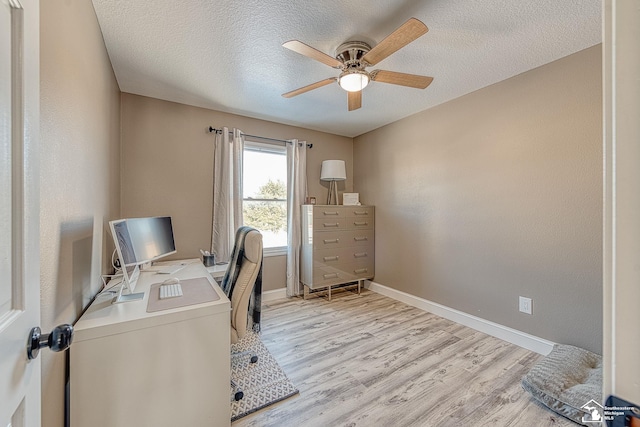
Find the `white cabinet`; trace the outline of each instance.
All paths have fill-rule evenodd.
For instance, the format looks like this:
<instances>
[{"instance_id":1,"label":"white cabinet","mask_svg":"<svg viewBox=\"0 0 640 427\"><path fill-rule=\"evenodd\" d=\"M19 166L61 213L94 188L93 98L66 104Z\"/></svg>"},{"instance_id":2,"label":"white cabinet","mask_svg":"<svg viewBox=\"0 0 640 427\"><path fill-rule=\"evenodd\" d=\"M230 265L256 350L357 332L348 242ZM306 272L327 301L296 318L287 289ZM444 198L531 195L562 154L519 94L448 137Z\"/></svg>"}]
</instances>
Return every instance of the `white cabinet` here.
<instances>
[{"instance_id":1,"label":"white cabinet","mask_svg":"<svg viewBox=\"0 0 640 427\"><path fill-rule=\"evenodd\" d=\"M305 287L305 297L310 289L327 288L330 296L331 286L357 281L359 286L363 280L373 278L375 270L375 212L373 206L316 205L303 205L302 211L301 280Z\"/></svg>"},{"instance_id":2,"label":"white cabinet","mask_svg":"<svg viewBox=\"0 0 640 427\"><path fill-rule=\"evenodd\" d=\"M189 260L187 267L172 275L182 280L206 277L220 298L215 301L147 313L150 286L166 279L166 275L142 272L135 292L145 291L144 300L111 305L111 298L98 297L89 307L75 325L74 340L70 350L70 397L71 427L96 426L230 426L230 302L199 260Z\"/></svg>"}]
</instances>

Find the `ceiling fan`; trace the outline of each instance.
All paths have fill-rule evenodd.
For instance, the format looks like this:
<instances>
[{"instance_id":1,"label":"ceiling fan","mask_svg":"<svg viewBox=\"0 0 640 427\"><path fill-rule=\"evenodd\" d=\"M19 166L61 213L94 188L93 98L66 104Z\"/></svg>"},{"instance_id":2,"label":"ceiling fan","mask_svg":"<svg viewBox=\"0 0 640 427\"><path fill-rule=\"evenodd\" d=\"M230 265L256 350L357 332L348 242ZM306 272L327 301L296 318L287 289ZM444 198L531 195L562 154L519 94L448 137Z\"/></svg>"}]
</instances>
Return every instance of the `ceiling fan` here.
<instances>
[{"instance_id":1,"label":"ceiling fan","mask_svg":"<svg viewBox=\"0 0 640 427\"><path fill-rule=\"evenodd\" d=\"M342 88L348 92L348 110L352 111L361 108L362 100L362 90L372 81L424 89L433 81L432 77L382 70L366 71L366 67L373 66L426 33L428 29L426 25L416 18L411 18L372 48L369 44L361 41L348 41L339 46L336 50L336 57L334 58L298 40L292 40L283 44L284 47L342 71L338 77L332 77L300 88L283 94L284 98L290 98L337 81Z\"/></svg>"}]
</instances>

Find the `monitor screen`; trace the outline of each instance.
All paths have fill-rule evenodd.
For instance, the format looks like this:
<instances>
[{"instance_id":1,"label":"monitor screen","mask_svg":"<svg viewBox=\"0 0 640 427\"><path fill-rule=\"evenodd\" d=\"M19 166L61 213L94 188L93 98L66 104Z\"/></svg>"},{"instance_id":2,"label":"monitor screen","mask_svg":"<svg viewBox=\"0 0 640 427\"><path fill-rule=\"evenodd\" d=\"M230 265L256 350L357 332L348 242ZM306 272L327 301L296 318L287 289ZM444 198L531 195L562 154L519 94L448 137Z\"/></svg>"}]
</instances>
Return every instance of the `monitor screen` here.
<instances>
[{"instance_id":1,"label":"monitor screen","mask_svg":"<svg viewBox=\"0 0 640 427\"><path fill-rule=\"evenodd\" d=\"M147 263L176 252L171 221L171 217L154 217L152 218L135 218L125 220L135 259L136 264Z\"/></svg>"},{"instance_id":2,"label":"monitor screen","mask_svg":"<svg viewBox=\"0 0 640 427\"><path fill-rule=\"evenodd\" d=\"M132 295L140 272L139 265L170 255L176 252L171 221L171 217L151 217L149 218L137 218L116 220L110 222L110 227L122 269L123 279L116 302L127 300L127 296L122 293L125 288L129 290L129 294ZM142 298L138 293L136 299ZM129 300L135 299L132 296Z\"/></svg>"}]
</instances>

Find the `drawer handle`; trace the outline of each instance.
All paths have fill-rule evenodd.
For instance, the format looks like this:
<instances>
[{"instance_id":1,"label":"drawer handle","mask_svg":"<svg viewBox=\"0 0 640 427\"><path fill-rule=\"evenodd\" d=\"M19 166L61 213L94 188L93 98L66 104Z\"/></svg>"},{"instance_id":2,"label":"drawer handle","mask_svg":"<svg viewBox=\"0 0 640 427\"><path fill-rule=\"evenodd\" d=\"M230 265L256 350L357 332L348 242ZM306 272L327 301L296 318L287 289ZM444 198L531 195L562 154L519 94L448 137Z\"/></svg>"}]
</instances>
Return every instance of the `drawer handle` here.
<instances>
[{"instance_id":1,"label":"drawer handle","mask_svg":"<svg viewBox=\"0 0 640 427\"><path fill-rule=\"evenodd\" d=\"M368 222L365 221L361 222L357 222L357 221L353 223L356 226L364 226L368 225Z\"/></svg>"},{"instance_id":2,"label":"drawer handle","mask_svg":"<svg viewBox=\"0 0 640 427\"><path fill-rule=\"evenodd\" d=\"M354 241L367 241L368 239L369 238L362 236L364 237L354 237Z\"/></svg>"},{"instance_id":3,"label":"drawer handle","mask_svg":"<svg viewBox=\"0 0 640 427\"><path fill-rule=\"evenodd\" d=\"M326 227L338 227L339 225L339 223L323 223L323 226Z\"/></svg>"},{"instance_id":4,"label":"drawer handle","mask_svg":"<svg viewBox=\"0 0 640 427\"><path fill-rule=\"evenodd\" d=\"M324 210L323 215L329 216L330 215L336 216L340 213L333 211L325 211Z\"/></svg>"},{"instance_id":5,"label":"drawer handle","mask_svg":"<svg viewBox=\"0 0 640 427\"><path fill-rule=\"evenodd\" d=\"M368 256L366 252L361 252L363 253L354 253L354 257L357 258L361 258L366 257Z\"/></svg>"},{"instance_id":6,"label":"drawer handle","mask_svg":"<svg viewBox=\"0 0 640 427\"><path fill-rule=\"evenodd\" d=\"M323 260L326 261L337 261L339 258L339 256L326 256L328 257L323 257Z\"/></svg>"},{"instance_id":7,"label":"drawer handle","mask_svg":"<svg viewBox=\"0 0 640 427\"><path fill-rule=\"evenodd\" d=\"M359 274L368 272L368 268L362 268L354 270L354 272L355 274Z\"/></svg>"},{"instance_id":8,"label":"drawer handle","mask_svg":"<svg viewBox=\"0 0 640 427\"><path fill-rule=\"evenodd\" d=\"M326 244L333 243L339 243L339 239L337 238L335 239L325 239L322 241Z\"/></svg>"},{"instance_id":9,"label":"drawer handle","mask_svg":"<svg viewBox=\"0 0 640 427\"><path fill-rule=\"evenodd\" d=\"M333 278L337 278L338 276L338 274L336 273L329 273L327 274L323 274L323 278L326 279Z\"/></svg>"},{"instance_id":10,"label":"drawer handle","mask_svg":"<svg viewBox=\"0 0 640 427\"><path fill-rule=\"evenodd\" d=\"M354 215L368 215L368 212L366 211L353 211Z\"/></svg>"}]
</instances>

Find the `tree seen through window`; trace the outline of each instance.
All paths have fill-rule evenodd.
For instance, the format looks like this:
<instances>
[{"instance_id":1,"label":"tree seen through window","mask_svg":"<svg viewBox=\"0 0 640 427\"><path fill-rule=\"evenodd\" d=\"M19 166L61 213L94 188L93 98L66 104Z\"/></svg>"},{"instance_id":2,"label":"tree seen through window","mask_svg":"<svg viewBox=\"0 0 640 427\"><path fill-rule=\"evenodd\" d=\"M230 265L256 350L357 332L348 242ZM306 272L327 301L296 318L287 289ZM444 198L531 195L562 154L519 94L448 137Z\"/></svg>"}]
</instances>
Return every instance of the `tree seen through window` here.
<instances>
[{"instance_id":1,"label":"tree seen through window","mask_svg":"<svg viewBox=\"0 0 640 427\"><path fill-rule=\"evenodd\" d=\"M282 231L286 233L287 229L286 206L286 184L279 180L275 181L269 180L267 183L259 188L256 199L264 199L262 200L254 200L250 197L244 201L244 223L260 230L273 232L276 233Z\"/></svg>"},{"instance_id":2,"label":"tree seen through window","mask_svg":"<svg viewBox=\"0 0 640 427\"><path fill-rule=\"evenodd\" d=\"M259 230L263 236L263 244L266 249L287 247L287 174L286 151L285 147L246 141L243 156L243 223Z\"/></svg>"}]
</instances>

